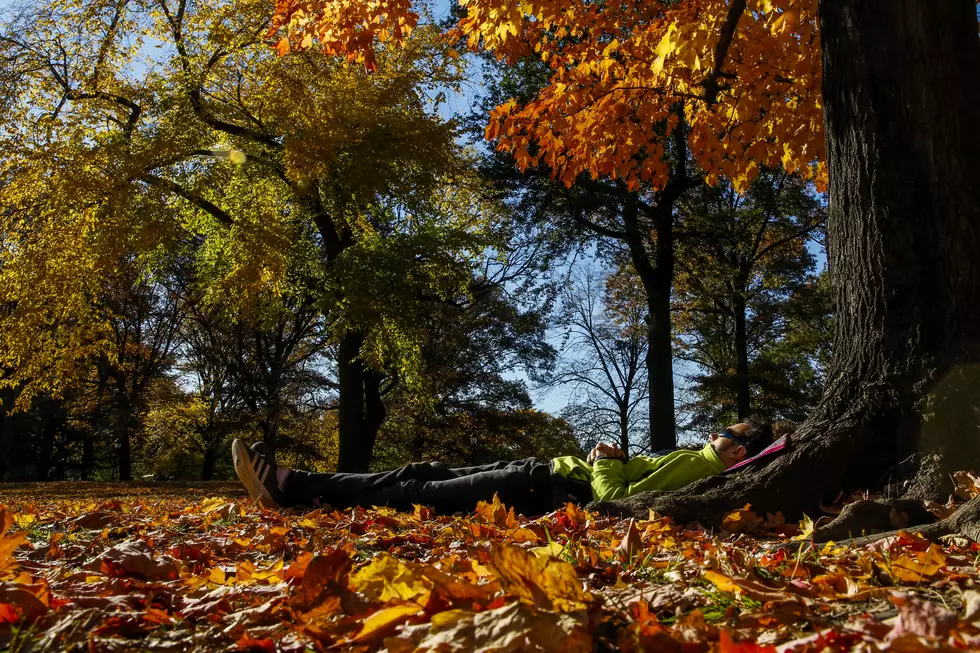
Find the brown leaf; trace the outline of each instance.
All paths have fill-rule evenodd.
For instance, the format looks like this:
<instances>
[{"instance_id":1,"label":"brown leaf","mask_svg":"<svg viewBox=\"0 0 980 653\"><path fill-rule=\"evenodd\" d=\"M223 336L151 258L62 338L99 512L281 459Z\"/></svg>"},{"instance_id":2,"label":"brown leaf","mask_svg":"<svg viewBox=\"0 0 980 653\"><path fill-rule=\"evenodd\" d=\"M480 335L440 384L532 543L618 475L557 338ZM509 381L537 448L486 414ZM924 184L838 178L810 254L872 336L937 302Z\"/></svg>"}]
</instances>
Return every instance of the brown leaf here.
<instances>
[{"instance_id":1,"label":"brown leaf","mask_svg":"<svg viewBox=\"0 0 980 653\"><path fill-rule=\"evenodd\" d=\"M893 641L905 635L913 635L933 639L946 638L957 625L958 619L956 614L946 609L929 602L917 598L907 593L894 592L889 595L889 600L899 608L899 614L892 630L886 637L886 641Z\"/></svg>"},{"instance_id":2,"label":"brown leaf","mask_svg":"<svg viewBox=\"0 0 980 653\"><path fill-rule=\"evenodd\" d=\"M412 651L438 651L458 653L477 651L522 651L527 650L568 653L586 653L592 650L592 638L588 631L588 621L585 612L559 614L540 610L527 604L513 603L478 613L465 610L451 610L434 614L430 623L404 627L398 635L386 638L383 643L390 653L404 653Z\"/></svg>"},{"instance_id":3,"label":"brown leaf","mask_svg":"<svg viewBox=\"0 0 980 653\"><path fill-rule=\"evenodd\" d=\"M631 518L628 523L624 537L616 549L617 554L624 560L631 560L636 553L642 548L642 541L633 519Z\"/></svg>"},{"instance_id":4,"label":"brown leaf","mask_svg":"<svg viewBox=\"0 0 980 653\"><path fill-rule=\"evenodd\" d=\"M341 547L330 550L325 554L314 557L309 563L305 570L301 584L294 593L291 601L294 606L302 610L308 610L314 607L322 598L325 593L343 591L347 589L349 573L353 565L348 547Z\"/></svg>"},{"instance_id":5,"label":"brown leaf","mask_svg":"<svg viewBox=\"0 0 980 653\"><path fill-rule=\"evenodd\" d=\"M5 582L0 582L0 604L5 604L15 607L18 615L30 622L34 622L48 611L50 596L46 584L40 585L27 585ZM0 617L0 622L4 621Z\"/></svg>"},{"instance_id":6,"label":"brown leaf","mask_svg":"<svg viewBox=\"0 0 980 653\"><path fill-rule=\"evenodd\" d=\"M90 564L89 568L99 571L108 575L132 575L151 580L171 580L177 578L177 568L172 558L165 555L156 554L147 542L143 540L131 540L116 545L105 551Z\"/></svg>"}]
</instances>

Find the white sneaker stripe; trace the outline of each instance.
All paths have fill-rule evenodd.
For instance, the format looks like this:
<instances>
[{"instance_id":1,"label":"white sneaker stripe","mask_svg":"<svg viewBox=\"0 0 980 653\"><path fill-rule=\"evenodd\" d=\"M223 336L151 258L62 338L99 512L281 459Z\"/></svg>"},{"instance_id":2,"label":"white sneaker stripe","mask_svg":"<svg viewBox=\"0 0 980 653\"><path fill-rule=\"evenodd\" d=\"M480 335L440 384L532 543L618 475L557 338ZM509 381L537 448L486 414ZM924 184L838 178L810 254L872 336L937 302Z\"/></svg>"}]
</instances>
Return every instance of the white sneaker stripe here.
<instances>
[{"instance_id":1,"label":"white sneaker stripe","mask_svg":"<svg viewBox=\"0 0 980 653\"><path fill-rule=\"evenodd\" d=\"M264 484L267 477L271 468L272 467L268 465L264 465L261 470L258 474L258 476L260 483Z\"/></svg>"}]
</instances>

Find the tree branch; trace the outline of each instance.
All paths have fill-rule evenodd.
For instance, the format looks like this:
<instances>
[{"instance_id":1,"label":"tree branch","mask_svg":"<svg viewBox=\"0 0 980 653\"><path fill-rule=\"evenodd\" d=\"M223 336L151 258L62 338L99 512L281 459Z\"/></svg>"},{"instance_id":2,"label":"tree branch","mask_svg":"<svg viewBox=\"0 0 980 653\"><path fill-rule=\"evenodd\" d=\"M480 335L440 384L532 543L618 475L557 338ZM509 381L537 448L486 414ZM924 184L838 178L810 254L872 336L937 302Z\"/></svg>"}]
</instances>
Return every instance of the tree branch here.
<instances>
[{"instance_id":1,"label":"tree branch","mask_svg":"<svg viewBox=\"0 0 980 653\"><path fill-rule=\"evenodd\" d=\"M224 224L229 225L235 224L230 215L213 203L194 191L187 189L173 181L161 178L151 174L144 174L139 179L148 185L167 190L181 197L214 217Z\"/></svg>"},{"instance_id":2,"label":"tree branch","mask_svg":"<svg viewBox=\"0 0 980 653\"><path fill-rule=\"evenodd\" d=\"M702 83L704 90L703 99L710 106L717 102L717 96L720 90L719 78L724 76L723 69L732 40L739 21L746 8L746 0L732 0L726 20L722 26L721 33L714 52L714 65L708 76Z\"/></svg>"}]
</instances>

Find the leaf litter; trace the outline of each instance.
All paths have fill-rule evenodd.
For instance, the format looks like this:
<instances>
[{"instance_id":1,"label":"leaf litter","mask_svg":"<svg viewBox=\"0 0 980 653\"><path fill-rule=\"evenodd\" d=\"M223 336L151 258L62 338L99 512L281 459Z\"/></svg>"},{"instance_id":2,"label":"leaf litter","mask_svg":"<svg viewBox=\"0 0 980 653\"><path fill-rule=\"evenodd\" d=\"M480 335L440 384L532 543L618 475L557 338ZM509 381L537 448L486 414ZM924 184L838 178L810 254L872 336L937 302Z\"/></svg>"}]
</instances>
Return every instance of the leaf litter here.
<instances>
[{"instance_id":1,"label":"leaf litter","mask_svg":"<svg viewBox=\"0 0 980 653\"><path fill-rule=\"evenodd\" d=\"M813 520L788 525L782 515L756 515L749 505L728 515L718 533L651 514L647 519L609 520L570 504L543 517L525 520L496 499L463 516L437 516L424 506L403 514L387 508L270 512L229 493L209 497L205 491L137 492L109 500L92 499L100 486L90 485L91 493L70 493L64 498L25 494L0 507L0 647L12 651L384 651L395 653L430 651L696 651L752 652L959 650L980 647L980 546L961 537L935 543L905 532L859 548L811 542ZM980 481L964 475L959 486L964 500L980 492Z\"/></svg>"}]
</instances>

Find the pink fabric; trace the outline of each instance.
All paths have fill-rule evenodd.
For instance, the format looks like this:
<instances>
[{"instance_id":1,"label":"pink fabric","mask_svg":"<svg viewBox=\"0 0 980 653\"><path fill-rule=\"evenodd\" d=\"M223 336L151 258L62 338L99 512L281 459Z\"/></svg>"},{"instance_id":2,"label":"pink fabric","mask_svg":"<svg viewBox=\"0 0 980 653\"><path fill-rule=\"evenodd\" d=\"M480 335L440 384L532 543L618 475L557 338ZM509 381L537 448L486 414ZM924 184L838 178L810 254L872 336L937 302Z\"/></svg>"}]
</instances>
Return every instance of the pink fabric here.
<instances>
[{"instance_id":1,"label":"pink fabric","mask_svg":"<svg viewBox=\"0 0 980 653\"><path fill-rule=\"evenodd\" d=\"M755 461L761 458L777 454L787 448L788 444L788 436L784 435L775 441L761 452L753 457L744 460L728 468L725 473L733 471L750 464Z\"/></svg>"}]
</instances>

